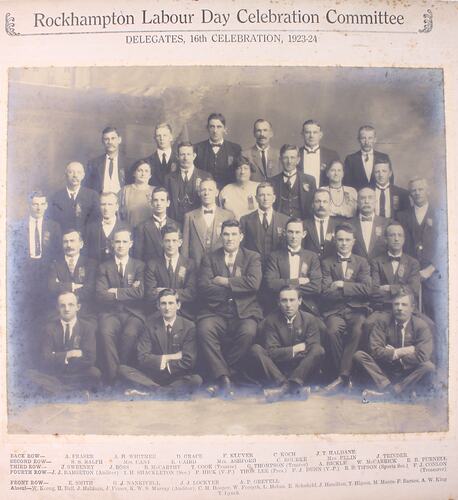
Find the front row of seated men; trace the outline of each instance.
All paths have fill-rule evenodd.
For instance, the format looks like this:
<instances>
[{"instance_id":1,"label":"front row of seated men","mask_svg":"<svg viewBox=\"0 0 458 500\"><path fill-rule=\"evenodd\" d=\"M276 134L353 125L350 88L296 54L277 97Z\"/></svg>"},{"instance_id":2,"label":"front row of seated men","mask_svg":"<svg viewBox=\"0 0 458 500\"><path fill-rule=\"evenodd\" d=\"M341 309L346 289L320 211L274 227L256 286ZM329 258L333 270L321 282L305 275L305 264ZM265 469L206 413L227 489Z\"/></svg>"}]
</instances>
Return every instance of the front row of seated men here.
<instances>
[{"instance_id":1,"label":"front row of seated men","mask_svg":"<svg viewBox=\"0 0 458 500\"><path fill-rule=\"evenodd\" d=\"M386 392L399 395L435 369L431 360L433 340L430 324L416 310L416 296L403 285L417 286L416 279L410 272L402 250L402 227L396 222L386 228L389 262L383 266L386 275L377 274L378 262L371 263L378 286L373 288L369 264L365 259L352 253L355 229L351 224L343 223L336 227L335 238L336 251L320 263L317 256L300 247L304 236L303 221L291 218L286 225L288 256L283 269L275 271L278 255L273 251L263 279L278 291L278 307L264 319L257 297L263 280L260 254L240 246L244 235L237 220L224 221L221 228L222 247L204 256L194 286L186 281L187 269L178 252L182 236L177 226L163 227L164 253L159 262L149 261L145 272L143 262L129 256L132 240L131 231L121 228L113 233L114 256L99 265L95 285L98 321L89 307L79 313L83 287L75 283L58 293L59 317L48 322L42 344L44 371L35 373L32 380L54 393L58 387L74 387L76 383L90 388L99 385L100 373L96 364L101 367L108 385L120 377L136 388L175 395L194 391L206 378L210 395L234 396L233 380L254 380L279 387L266 389L266 399L273 402L289 393L306 399L309 391L308 386L320 370L335 379L322 389L327 395L351 388L355 361L373 378L378 391L365 390L366 399L384 397ZM77 232L68 232L64 236L68 248L81 248L81 242L69 242ZM188 314L177 315L182 305L188 305ZM155 301L159 310L145 318ZM196 326L184 316L196 317ZM94 346L97 329L97 354Z\"/></svg>"}]
</instances>

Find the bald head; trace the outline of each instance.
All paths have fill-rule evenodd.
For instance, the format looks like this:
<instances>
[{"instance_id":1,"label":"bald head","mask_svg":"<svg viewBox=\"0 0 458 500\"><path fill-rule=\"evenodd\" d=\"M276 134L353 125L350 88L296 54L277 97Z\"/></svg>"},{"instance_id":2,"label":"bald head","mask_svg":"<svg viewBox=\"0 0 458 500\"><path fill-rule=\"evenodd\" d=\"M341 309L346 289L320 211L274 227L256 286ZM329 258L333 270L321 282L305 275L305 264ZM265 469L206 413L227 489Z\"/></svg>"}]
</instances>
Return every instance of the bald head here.
<instances>
[{"instance_id":1,"label":"bald head","mask_svg":"<svg viewBox=\"0 0 458 500\"><path fill-rule=\"evenodd\" d=\"M78 189L81 183L85 176L85 172L84 167L81 163L77 162L70 162L65 168L66 183L69 190L74 190Z\"/></svg>"}]
</instances>

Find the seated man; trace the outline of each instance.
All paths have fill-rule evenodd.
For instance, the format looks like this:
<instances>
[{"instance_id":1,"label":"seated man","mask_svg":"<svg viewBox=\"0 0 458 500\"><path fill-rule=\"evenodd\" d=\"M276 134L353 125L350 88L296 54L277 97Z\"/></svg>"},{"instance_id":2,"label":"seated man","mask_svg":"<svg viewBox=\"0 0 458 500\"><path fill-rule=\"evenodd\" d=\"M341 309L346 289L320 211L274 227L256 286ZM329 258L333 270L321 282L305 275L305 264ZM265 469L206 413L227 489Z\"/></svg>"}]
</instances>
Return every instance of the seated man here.
<instances>
[{"instance_id":1,"label":"seated man","mask_svg":"<svg viewBox=\"0 0 458 500\"><path fill-rule=\"evenodd\" d=\"M420 318L413 316L415 301L412 291L406 287L400 289L394 298L392 312L379 318L369 336L369 353L362 351L355 352L354 361L362 367L369 375L376 385L377 391L366 389L362 392L363 402L385 398L390 395L397 397L412 389L426 375L434 372L435 367L431 360L433 345L432 334L426 323Z\"/></svg>"},{"instance_id":2,"label":"seated man","mask_svg":"<svg viewBox=\"0 0 458 500\"><path fill-rule=\"evenodd\" d=\"M101 373L95 366L96 356L96 326L78 317L80 306L78 296L72 292L63 292L58 295L57 302L59 318L46 323L41 349L42 359L42 371L36 370L29 370L28 374L31 382L39 387L49 394L56 395L63 392L69 392L84 389L91 389L96 390L100 383Z\"/></svg>"},{"instance_id":3,"label":"seated man","mask_svg":"<svg viewBox=\"0 0 458 500\"><path fill-rule=\"evenodd\" d=\"M99 328L101 357L104 363L104 369L107 381L110 384L114 382L120 364L129 364L134 361L134 353L139 332L143 327L142 301L144 293L144 263L129 256L129 251L132 246L132 236L130 230L120 229L114 233L112 242L114 253L112 258L100 264L96 281L96 298L99 303Z\"/></svg>"},{"instance_id":4,"label":"seated man","mask_svg":"<svg viewBox=\"0 0 458 500\"><path fill-rule=\"evenodd\" d=\"M223 221L228 220L235 219L233 212L216 206L216 199L218 195L218 191L216 183L213 179L204 179L200 184L198 191L202 206L192 211L185 214L184 218L183 241L183 255L194 260L199 267L204 254L214 251L222 247L221 236L221 228Z\"/></svg>"},{"instance_id":5,"label":"seated man","mask_svg":"<svg viewBox=\"0 0 458 500\"><path fill-rule=\"evenodd\" d=\"M145 299L155 307L158 305L158 297L162 290L171 288L175 290L180 302L179 314L191 320L194 320L194 302L196 298L196 288L197 270L194 261L183 256L179 251L183 241L181 231L177 225L172 223L167 225L161 230L162 234L162 238L163 254L160 258L152 259L147 263L145 270Z\"/></svg>"},{"instance_id":6,"label":"seated man","mask_svg":"<svg viewBox=\"0 0 458 500\"><path fill-rule=\"evenodd\" d=\"M336 241L337 251L335 255L322 260L322 270L323 280L322 284L323 302L322 310L327 329L325 336L325 349L330 358L330 368L339 375L334 381L324 388L324 392L329 395L346 388L351 389L350 377L353 356L358 348L362 332L362 326L369 308L368 304L371 285L370 271L368 262L362 257L352 254L352 249L355 242L354 229L350 223L342 223L336 227Z\"/></svg>"},{"instance_id":7,"label":"seated man","mask_svg":"<svg viewBox=\"0 0 458 500\"><path fill-rule=\"evenodd\" d=\"M273 389L266 389L264 392L267 402L275 402L288 394L297 395L306 400L310 392L310 387L305 387L304 383L318 366L325 352L320 343L320 336L316 320L313 316L300 310L301 299L299 289L287 285L280 290L278 302L280 309L271 313L262 324L262 335L265 340L264 347L257 344L252 346L251 353L257 365L256 369L260 372L262 380L278 387Z\"/></svg>"},{"instance_id":8,"label":"seated man","mask_svg":"<svg viewBox=\"0 0 458 500\"><path fill-rule=\"evenodd\" d=\"M51 264L48 275L48 291L55 297L59 294L65 292L72 292L76 294L81 305L80 316L86 319L90 319L96 322L94 303L96 271L97 267L97 262L80 253L84 245L81 233L73 229L65 231L62 238L62 242L64 257L57 259Z\"/></svg>"},{"instance_id":9,"label":"seated man","mask_svg":"<svg viewBox=\"0 0 458 500\"><path fill-rule=\"evenodd\" d=\"M219 388L224 396L231 398L234 394L231 382L231 377L243 371L244 359L254 341L258 322L263 316L256 296L262 280L260 257L258 253L239 247L243 237L239 221L230 220L223 223L221 233L224 247L204 256L198 280L198 290L201 309L198 318L197 332L203 360L206 363L210 377L218 384L209 386L208 391L211 396L215 396Z\"/></svg>"},{"instance_id":10,"label":"seated man","mask_svg":"<svg viewBox=\"0 0 458 500\"><path fill-rule=\"evenodd\" d=\"M180 305L179 297L175 290L165 288L159 293L158 302L159 311L148 317L142 330L137 347L137 357L140 370L124 365L119 366L119 372L122 377L135 385L163 395L176 396L193 392L203 383L201 377L193 373L197 355L195 328L194 323L177 315Z\"/></svg>"},{"instance_id":11,"label":"seated man","mask_svg":"<svg viewBox=\"0 0 458 500\"><path fill-rule=\"evenodd\" d=\"M166 225L177 223L167 216L167 210L170 205L169 195L166 189L162 187L158 187L153 190L151 199L152 213L152 217L148 220L140 224L135 230L133 253L133 257L147 262L151 259L159 258L163 255L161 229Z\"/></svg>"},{"instance_id":12,"label":"seated man","mask_svg":"<svg viewBox=\"0 0 458 500\"><path fill-rule=\"evenodd\" d=\"M300 293L301 298L300 305L301 309L319 317L319 312L316 301L321 290L321 282L322 278L319 258L316 254L308 250L302 249L302 241L306 237L302 219L290 218L285 227L286 232L287 248L275 251L268 258L265 266L264 275L265 286L271 298L277 295L280 290L287 285L297 287ZM271 300L269 305L273 305Z\"/></svg>"}]
</instances>

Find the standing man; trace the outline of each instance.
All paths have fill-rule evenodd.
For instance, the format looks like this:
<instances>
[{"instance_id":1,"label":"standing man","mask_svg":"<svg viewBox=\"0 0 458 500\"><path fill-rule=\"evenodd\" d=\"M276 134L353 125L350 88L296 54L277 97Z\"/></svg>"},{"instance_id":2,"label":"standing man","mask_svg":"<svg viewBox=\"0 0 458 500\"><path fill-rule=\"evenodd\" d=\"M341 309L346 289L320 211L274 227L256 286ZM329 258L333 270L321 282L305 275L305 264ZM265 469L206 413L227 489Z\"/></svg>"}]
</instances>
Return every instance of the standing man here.
<instances>
[{"instance_id":1,"label":"standing man","mask_svg":"<svg viewBox=\"0 0 458 500\"><path fill-rule=\"evenodd\" d=\"M151 259L161 258L163 254L161 230L167 225L172 224L177 224L174 220L167 216L167 210L170 206L169 193L164 187L158 187L153 190L151 201L153 215L152 218L139 225L135 230L133 253L134 257L141 260L146 263Z\"/></svg>"},{"instance_id":2,"label":"standing man","mask_svg":"<svg viewBox=\"0 0 458 500\"><path fill-rule=\"evenodd\" d=\"M196 155L194 146L189 142L182 142L177 145L177 150L179 165L180 168L166 176L165 182L166 188L171 198L171 202L169 211L171 218L182 225L184 221L184 214L197 208L200 206L200 199L198 193L199 187L202 180L211 177L206 171L196 168L194 162Z\"/></svg>"},{"instance_id":3,"label":"standing man","mask_svg":"<svg viewBox=\"0 0 458 500\"><path fill-rule=\"evenodd\" d=\"M280 173L282 168L279 164L279 151L270 146L270 141L274 134L271 123L263 118L260 118L255 121L253 128L253 133L256 141L254 146L242 152L242 155L250 160L250 161L257 169L251 174L251 181L264 182Z\"/></svg>"},{"instance_id":4,"label":"standing man","mask_svg":"<svg viewBox=\"0 0 458 500\"><path fill-rule=\"evenodd\" d=\"M151 166L151 177L148 184L155 186L165 186L165 177L170 173L175 171L178 167L178 160L175 153L172 148L174 139L171 124L164 122L156 125L154 132L154 139L157 146L156 150L148 157L144 160Z\"/></svg>"},{"instance_id":5,"label":"standing man","mask_svg":"<svg viewBox=\"0 0 458 500\"><path fill-rule=\"evenodd\" d=\"M336 225L342 220L337 217L330 216L330 194L328 190L324 189L317 189L314 194L312 204L313 216L304 220L304 228L306 233L304 241L304 248L317 254L321 259L334 254L336 249L335 242L335 231Z\"/></svg>"},{"instance_id":6,"label":"standing man","mask_svg":"<svg viewBox=\"0 0 458 500\"><path fill-rule=\"evenodd\" d=\"M336 240L337 252L332 256L322 260L322 293L323 297L322 310L327 329L325 337L325 350L329 357L328 367L339 375L336 379L323 389L325 393L331 395L343 389L351 389L350 377L353 356L358 348L362 332L362 326L369 308L368 304L371 287L370 269L367 260L362 257L352 254L352 249L355 243L354 228L350 223L341 223L336 228Z\"/></svg>"},{"instance_id":7,"label":"standing man","mask_svg":"<svg viewBox=\"0 0 458 500\"><path fill-rule=\"evenodd\" d=\"M224 396L231 398L234 396L231 378L244 370L243 362L255 338L257 325L262 316L262 312L256 298L262 278L260 254L240 247L243 235L239 221L234 220L223 222L222 233L223 247L208 255L204 255L198 280L198 289L201 307L198 317L197 333L203 360L214 384L208 387L209 394L214 397L220 390Z\"/></svg>"},{"instance_id":8,"label":"standing man","mask_svg":"<svg viewBox=\"0 0 458 500\"><path fill-rule=\"evenodd\" d=\"M57 259L51 264L48 275L48 290L52 295L54 300L60 294L64 292L73 292L78 298L80 315L85 318L95 320L95 310L94 303L97 262L80 253L84 244L81 233L71 229L63 232L62 243L64 256Z\"/></svg>"},{"instance_id":9,"label":"standing man","mask_svg":"<svg viewBox=\"0 0 458 500\"><path fill-rule=\"evenodd\" d=\"M84 168L82 164L78 162L71 162L66 166L65 171L66 185L64 189L58 191L51 197L50 208L50 217L60 224L62 230L75 229L81 233L84 239L87 224L96 220L99 216L99 198L97 192L81 185L85 175Z\"/></svg>"},{"instance_id":10,"label":"standing man","mask_svg":"<svg viewBox=\"0 0 458 500\"><path fill-rule=\"evenodd\" d=\"M276 199L273 186L268 182L262 182L257 186L256 197L259 209L247 215L242 216L240 220L240 227L243 234L243 246L247 249L258 252L261 256L263 262L272 251L278 250L285 241L284 235L285 227L288 217L273 210L273 205Z\"/></svg>"},{"instance_id":11,"label":"standing man","mask_svg":"<svg viewBox=\"0 0 458 500\"><path fill-rule=\"evenodd\" d=\"M302 243L306 233L301 219L290 218L285 225L287 248L278 250L268 256L264 272L264 282L271 298L276 297L279 291L286 286L295 287L299 291L301 309L316 316L320 314L316 302L321 291L321 283L322 277L319 258L315 253L302 248Z\"/></svg>"},{"instance_id":12,"label":"standing man","mask_svg":"<svg viewBox=\"0 0 458 500\"><path fill-rule=\"evenodd\" d=\"M349 221L355 228L355 235L356 241L353 249L353 253L361 256L370 261L372 259L386 252L386 247L385 230L390 221L382 216L375 215L375 193L373 189L369 188L363 188L358 193L357 205L358 207L358 215Z\"/></svg>"},{"instance_id":13,"label":"standing man","mask_svg":"<svg viewBox=\"0 0 458 500\"><path fill-rule=\"evenodd\" d=\"M375 180L375 184L373 187L375 191L375 214L390 219L395 219L398 211L402 211L408 209L410 205L409 195L408 191L389 182L392 177L392 171L391 164L387 162L382 162L379 160L374 165L373 172L373 176Z\"/></svg>"},{"instance_id":14,"label":"standing man","mask_svg":"<svg viewBox=\"0 0 458 500\"><path fill-rule=\"evenodd\" d=\"M209 139L196 144L196 167L207 172L214 178L217 183L218 189L222 189L227 184L233 181L233 162L241 155L241 148L238 144L225 140L226 132L227 134L225 117L220 113L211 113L207 120L207 128L209 135Z\"/></svg>"},{"instance_id":15,"label":"standing man","mask_svg":"<svg viewBox=\"0 0 458 500\"><path fill-rule=\"evenodd\" d=\"M425 376L434 372L435 367L431 360L433 348L433 340L431 332L426 323L420 318L413 315L415 300L411 291L407 288L401 288L393 298L392 313L380 317L371 332L369 339L369 353L362 351L355 352L354 361L361 366L375 383L377 390L365 389L362 394L363 402L385 399L389 396L400 397L408 390L412 390Z\"/></svg>"},{"instance_id":16,"label":"standing man","mask_svg":"<svg viewBox=\"0 0 458 500\"><path fill-rule=\"evenodd\" d=\"M192 259L199 268L203 255L222 247L221 234L221 228L224 221L236 219L234 213L216 206L216 200L219 192L216 183L213 179L205 179L200 183L199 190L199 196L201 200L201 207L185 214L184 222L183 249L183 255Z\"/></svg>"},{"instance_id":17,"label":"standing man","mask_svg":"<svg viewBox=\"0 0 458 500\"><path fill-rule=\"evenodd\" d=\"M300 148L300 162L298 166L299 170L306 174L313 176L317 187L328 185L329 181L325 173L327 167L331 162L339 159L337 152L320 145L323 134L320 124L314 120L308 120L303 123L302 133L304 140L304 146Z\"/></svg>"},{"instance_id":18,"label":"standing man","mask_svg":"<svg viewBox=\"0 0 458 500\"><path fill-rule=\"evenodd\" d=\"M147 262L145 273L145 299L150 303L156 307L159 294L164 289L171 288L175 290L180 303L180 314L192 320L194 319L194 303L196 299L196 289L197 269L194 261L180 254L180 249L183 242L182 234L180 229L175 223L170 223L163 227L161 231L162 235L162 241L163 253L161 257L153 258Z\"/></svg>"},{"instance_id":19,"label":"standing man","mask_svg":"<svg viewBox=\"0 0 458 500\"><path fill-rule=\"evenodd\" d=\"M299 149L295 146L286 144L281 147L280 154L280 160L283 171L279 174L270 179L270 181L274 187L276 198L274 205L274 209L290 217L295 217L303 219L312 216L312 204L313 196L316 190L316 184L315 179L312 175L305 174L297 168L300 159L299 154Z\"/></svg>"},{"instance_id":20,"label":"standing man","mask_svg":"<svg viewBox=\"0 0 458 500\"><path fill-rule=\"evenodd\" d=\"M343 184L352 187L358 191L365 187L375 186L375 178L373 168L379 162L391 165L390 157L387 154L374 150L376 139L376 132L373 126L365 125L358 130L358 140L361 150L347 156L345 160L345 172ZM394 181L394 176L392 175L390 181L392 185Z\"/></svg>"},{"instance_id":21,"label":"standing man","mask_svg":"<svg viewBox=\"0 0 458 500\"><path fill-rule=\"evenodd\" d=\"M97 390L100 384L101 374L99 370L95 365L96 357L96 326L92 323L79 318L80 305L77 295L72 292L61 292L57 298L58 319L52 320L46 324L40 350L41 354L41 370L28 370L28 376L31 383L36 385L47 393L53 395L87 389Z\"/></svg>"},{"instance_id":22,"label":"standing man","mask_svg":"<svg viewBox=\"0 0 458 500\"><path fill-rule=\"evenodd\" d=\"M99 304L99 326L101 357L104 362L104 368L107 382L112 385L117 375L119 364L129 364L134 363L136 343L140 331L143 327L142 301L144 293L144 263L129 256L129 251L132 245L132 235L129 229L121 229L114 232L112 241L114 253L113 257L99 265L96 283L96 298Z\"/></svg>"},{"instance_id":23,"label":"standing man","mask_svg":"<svg viewBox=\"0 0 458 500\"><path fill-rule=\"evenodd\" d=\"M288 285L281 288L278 300L279 308L270 314L262 325L262 336L265 340L264 346L257 344L252 346L251 353L256 365L254 369L258 371L262 381L274 386L274 389L265 389L264 393L267 402L276 402L287 395L298 396L302 399L307 399L311 391L309 387L304 385L311 375L317 369L324 354L324 350L321 346L319 331L314 316L300 310L301 299L299 290Z\"/></svg>"},{"instance_id":24,"label":"standing man","mask_svg":"<svg viewBox=\"0 0 458 500\"><path fill-rule=\"evenodd\" d=\"M100 263L112 257L112 247L111 240L115 232L121 228L128 228L127 223L121 221L117 215L119 207L118 200L118 196L112 192L109 192L100 194L100 204L101 220L88 224L86 234L86 252L89 257Z\"/></svg>"},{"instance_id":25,"label":"standing man","mask_svg":"<svg viewBox=\"0 0 458 500\"><path fill-rule=\"evenodd\" d=\"M85 183L86 187L93 189L98 193L107 192L111 192L118 194L121 188L125 183L127 164L126 158L120 151L120 146L122 142L122 138L117 129L108 125L102 132L102 140L105 150L104 154L88 162L86 179Z\"/></svg>"},{"instance_id":26,"label":"standing man","mask_svg":"<svg viewBox=\"0 0 458 500\"><path fill-rule=\"evenodd\" d=\"M159 293L158 300L159 311L148 317L141 332L137 348L138 369L125 365L119 367L120 376L141 389L147 389L153 393L175 397L191 393L198 389L202 383L202 378L194 373L197 356L195 325L189 320L177 315L181 305L177 292L172 289L165 288Z\"/></svg>"}]
</instances>

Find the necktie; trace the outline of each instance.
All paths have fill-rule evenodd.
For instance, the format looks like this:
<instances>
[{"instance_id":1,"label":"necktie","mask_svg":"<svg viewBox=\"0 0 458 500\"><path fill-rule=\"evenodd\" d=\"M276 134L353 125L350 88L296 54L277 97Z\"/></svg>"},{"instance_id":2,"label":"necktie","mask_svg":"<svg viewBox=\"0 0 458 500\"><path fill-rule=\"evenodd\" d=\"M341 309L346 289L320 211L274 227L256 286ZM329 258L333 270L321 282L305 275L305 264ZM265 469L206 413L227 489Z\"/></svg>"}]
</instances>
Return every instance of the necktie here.
<instances>
[{"instance_id":1,"label":"necktie","mask_svg":"<svg viewBox=\"0 0 458 500\"><path fill-rule=\"evenodd\" d=\"M122 262L119 262L119 265L118 270L119 276L122 282L123 278L123 269Z\"/></svg>"},{"instance_id":2,"label":"necktie","mask_svg":"<svg viewBox=\"0 0 458 500\"><path fill-rule=\"evenodd\" d=\"M188 176L188 174L186 170L184 173L184 178L183 180L185 185L187 185L188 181L189 181Z\"/></svg>"},{"instance_id":3,"label":"necktie","mask_svg":"<svg viewBox=\"0 0 458 500\"><path fill-rule=\"evenodd\" d=\"M386 215L385 207L386 203L386 200L385 189L380 189L379 208L379 215L383 217L387 216Z\"/></svg>"},{"instance_id":4,"label":"necktie","mask_svg":"<svg viewBox=\"0 0 458 500\"><path fill-rule=\"evenodd\" d=\"M234 259L232 255L227 259L227 267L229 271L229 275L231 276L233 275L234 265Z\"/></svg>"},{"instance_id":5,"label":"necktie","mask_svg":"<svg viewBox=\"0 0 458 500\"><path fill-rule=\"evenodd\" d=\"M267 178L267 162L265 152L264 150L261 150L261 156L262 164L264 172L265 177Z\"/></svg>"},{"instance_id":6,"label":"necktie","mask_svg":"<svg viewBox=\"0 0 458 500\"><path fill-rule=\"evenodd\" d=\"M404 347L404 339L402 335L403 322L399 321L395 321L395 328L397 340L400 347Z\"/></svg>"},{"instance_id":7,"label":"necktie","mask_svg":"<svg viewBox=\"0 0 458 500\"><path fill-rule=\"evenodd\" d=\"M267 231L269 226L269 225L266 212L263 212L263 217L262 224L265 231Z\"/></svg>"},{"instance_id":8,"label":"necktie","mask_svg":"<svg viewBox=\"0 0 458 500\"><path fill-rule=\"evenodd\" d=\"M38 225L38 220L36 220L35 231L34 230L35 248L35 256L37 256L37 257L41 255L41 248L40 235Z\"/></svg>"},{"instance_id":9,"label":"necktie","mask_svg":"<svg viewBox=\"0 0 458 500\"><path fill-rule=\"evenodd\" d=\"M401 258L400 256L396 257L397 256L389 256L391 262L393 262L394 261L399 263Z\"/></svg>"},{"instance_id":10,"label":"necktie","mask_svg":"<svg viewBox=\"0 0 458 500\"><path fill-rule=\"evenodd\" d=\"M166 220L161 220L155 217L153 217L153 218L155 222L155 223L159 229L162 229L163 225L164 227L165 221Z\"/></svg>"},{"instance_id":11,"label":"necktie","mask_svg":"<svg viewBox=\"0 0 458 500\"><path fill-rule=\"evenodd\" d=\"M369 156L366 152L364 155L364 161L366 164L369 160Z\"/></svg>"},{"instance_id":12,"label":"necktie","mask_svg":"<svg viewBox=\"0 0 458 500\"><path fill-rule=\"evenodd\" d=\"M70 270L71 275L73 275L75 270L75 261L73 257L69 257L68 262L69 272Z\"/></svg>"},{"instance_id":13,"label":"necktie","mask_svg":"<svg viewBox=\"0 0 458 500\"><path fill-rule=\"evenodd\" d=\"M164 152L162 155L162 166L165 170L167 166L167 160L166 155Z\"/></svg>"},{"instance_id":14,"label":"necktie","mask_svg":"<svg viewBox=\"0 0 458 500\"><path fill-rule=\"evenodd\" d=\"M287 325L288 333L290 337L291 340L293 340L294 332L293 325L293 321L288 321L287 319Z\"/></svg>"},{"instance_id":15,"label":"necktie","mask_svg":"<svg viewBox=\"0 0 458 500\"><path fill-rule=\"evenodd\" d=\"M70 198L73 203L75 200L75 195L72 191L72 193L70 193Z\"/></svg>"},{"instance_id":16,"label":"necktie","mask_svg":"<svg viewBox=\"0 0 458 500\"><path fill-rule=\"evenodd\" d=\"M323 246L324 246L325 237L324 234L324 220L320 220L320 235L319 233L320 241L320 245Z\"/></svg>"},{"instance_id":17,"label":"necktie","mask_svg":"<svg viewBox=\"0 0 458 500\"><path fill-rule=\"evenodd\" d=\"M109 165L109 177L112 178L114 169L114 163L112 158L110 158Z\"/></svg>"},{"instance_id":18,"label":"necktie","mask_svg":"<svg viewBox=\"0 0 458 500\"><path fill-rule=\"evenodd\" d=\"M70 327L68 323L65 324L64 339L64 346L65 344L66 346L70 339Z\"/></svg>"},{"instance_id":19,"label":"necktie","mask_svg":"<svg viewBox=\"0 0 458 500\"><path fill-rule=\"evenodd\" d=\"M173 271L172 259L169 259L168 263L168 267L167 269L170 280L170 283L172 283L173 279L174 269Z\"/></svg>"},{"instance_id":20,"label":"necktie","mask_svg":"<svg viewBox=\"0 0 458 500\"><path fill-rule=\"evenodd\" d=\"M294 176L285 176L285 184L288 189L291 190L292 187L294 182Z\"/></svg>"},{"instance_id":21,"label":"necktie","mask_svg":"<svg viewBox=\"0 0 458 500\"><path fill-rule=\"evenodd\" d=\"M361 216L361 221L367 222L371 222L372 220L372 216Z\"/></svg>"},{"instance_id":22,"label":"necktie","mask_svg":"<svg viewBox=\"0 0 458 500\"><path fill-rule=\"evenodd\" d=\"M172 328L170 324L167 324L166 328L167 336L170 337L172 332Z\"/></svg>"}]
</instances>

